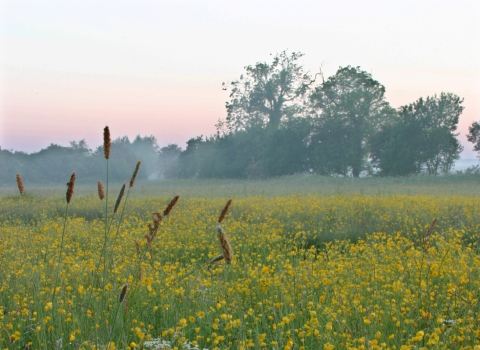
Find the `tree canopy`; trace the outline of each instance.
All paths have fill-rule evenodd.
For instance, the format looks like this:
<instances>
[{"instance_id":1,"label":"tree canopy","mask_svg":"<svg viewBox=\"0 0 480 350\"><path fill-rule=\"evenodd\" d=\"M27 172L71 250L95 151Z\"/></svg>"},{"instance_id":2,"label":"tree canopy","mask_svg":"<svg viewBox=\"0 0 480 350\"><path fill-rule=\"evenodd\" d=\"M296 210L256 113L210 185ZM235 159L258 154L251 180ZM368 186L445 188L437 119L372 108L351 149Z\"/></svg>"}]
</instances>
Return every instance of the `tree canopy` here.
<instances>
[{"instance_id":1,"label":"tree canopy","mask_svg":"<svg viewBox=\"0 0 480 350\"><path fill-rule=\"evenodd\" d=\"M478 121L474 121L469 128L469 133L467 134L467 138L469 142L473 143L474 147L474 151L479 152L480 152L480 124Z\"/></svg>"},{"instance_id":2,"label":"tree canopy","mask_svg":"<svg viewBox=\"0 0 480 350\"><path fill-rule=\"evenodd\" d=\"M323 174L337 173L345 176L350 173L355 177L359 176L362 170L365 170L369 152L369 145L371 137L384 125L390 123L395 113L393 109L385 99L385 87L372 78L370 74L357 67L340 67L335 75L329 78L321 85L316 87L310 98L315 114L311 148L314 169Z\"/></svg>"},{"instance_id":3,"label":"tree canopy","mask_svg":"<svg viewBox=\"0 0 480 350\"><path fill-rule=\"evenodd\" d=\"M372 156L373 162L382 175L393 176L414 174L424 171L431 175L442 173L448 173L451 169L455 160L459 158L460 153L463 149L456 137L456 132L460 116L464 108L462 105L463 99L453 93L442 93L439 95L430 96L425 99L419 98L416 102L400 107L394 123L383 128L376 134L372 147Z\"/></svg>"},{"instance_id":4,"label":"tree canopy","mask_svg":"<svg viewBox=\"0 0 480 350\"><path fill-rule=\"evenodd\" d=\"M298 61L304 54L294 52L289 55L284 51L274 57L271 64L260 62L245 67L245 75L241 75L239 80L235 80L228 84L224 84L224 90L230 89L230 101L226 102L227 115L226 124L229 131L234 132L247 129L254 126L265 126L278 127L284 119L301 113L305 108L304 99L313 81L310 75L304 71L303 67Z\"/></svg>"}]
</instances>

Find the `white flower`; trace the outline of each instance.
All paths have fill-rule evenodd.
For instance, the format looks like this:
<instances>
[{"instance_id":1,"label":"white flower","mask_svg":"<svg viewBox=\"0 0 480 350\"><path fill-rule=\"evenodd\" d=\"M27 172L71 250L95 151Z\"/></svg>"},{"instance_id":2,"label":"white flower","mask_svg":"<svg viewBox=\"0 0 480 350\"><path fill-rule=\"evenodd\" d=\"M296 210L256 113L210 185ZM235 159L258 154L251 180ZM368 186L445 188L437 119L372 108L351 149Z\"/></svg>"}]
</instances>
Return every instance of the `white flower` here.
<instances>
[{"instance_id":1,"label":"white flower","mask_svg":"<svg viewBox=\"0 0 480 350\"><path fill-rule=\"evenodd\" d=\"M148 341L144 342L144 347L148 349L155 350L165 350L172 349L172 346L170 342L162 339L160 338L155 338ZM189 342L185 342L182 346L183 349L188 350L210 350L206 348L202 349L200 349L197 345L193 345Z\"/></svg>"},{"instance_id":2,"label":"white flower","mask_svg":"<svg viewBox=\"0 0 480 350\"><path fill-rule=\"evenodd\" d=\"M456 322L456 320L448 319L442 319L443 326L444 325L449 327L453 326Z\"/></svg>"}]
</instances>

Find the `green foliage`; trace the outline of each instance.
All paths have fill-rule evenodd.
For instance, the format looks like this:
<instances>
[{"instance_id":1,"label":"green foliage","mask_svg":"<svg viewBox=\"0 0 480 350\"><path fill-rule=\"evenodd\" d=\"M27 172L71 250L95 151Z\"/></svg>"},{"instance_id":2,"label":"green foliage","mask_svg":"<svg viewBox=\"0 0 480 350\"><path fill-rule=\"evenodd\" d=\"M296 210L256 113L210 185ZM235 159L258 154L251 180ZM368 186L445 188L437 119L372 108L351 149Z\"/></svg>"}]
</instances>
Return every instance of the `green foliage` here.
<instances>
[{"instance_id":1,"label":"green foliage","mask_svg":"<svg viewBox=\"0 0 480 350\"><path fill-rule=\"evenodd\" d=\"M314 162L312 166L324 175L334 173L346 176L349 172L357 178L364 169L368 154L368 146L371 136L391 119L395 113L385 98L385 88L368 73L357 68L348 66L338 70L335 75L331 77L321 85L317 87L310 97L313 107L316 111L315 126L312 137L311 151Z\"/></svg>"},{"instance_id":2,"label":"green foliage","mask_svg":"<svg viewBox=\"0 0 480 350\"><path fill-rule=\"evenodd\" d=\"M198 164L196 156L199 154L197 152L202 141L203 136L198 136L187 141L187 147L185 151L180 154L179 159L179 169L177 175L180 178L187 178L194 177L198 174L197 168L197 164Z\"/></svg>"},{"instance_id":3,"label":"green foliage","mask_svg":"<svg viewBox=\"0 0 480 350\"><path fill-rule=\"evenodd\" d=\"M476 121L472 123L472 124L469 128L469 132L467 136L468 141L474 144L474 151L479 152L480 152L480 123Z\"/></svg>"},{"instance_id":4,"label":"green foliage","mask_svg":"<svg viewBox=\"0 0 480 350\"><path fill-rule=\"evenodd\" d=\"M418 150L422 141L422 130L417 127L412 121L407 118L392 125L388 125L372 137L371 146L371 151L372 163L376 168L381 170L377 173L382 176L407 176L420 173L421 169L421 161Z\"/></svg>"},{"instance_id":5,"label":"green foliage","mask_svg":"<svg viewBox=\"0 0 480 350\"><path fill-rule=\"evenodd\" d=\"M192 139L187 142L187 149L179 155L177 175L181 178L256 178L287 175L307 171L307 147L305 141L310 131L309 124L306 120L299 119L288 121L278 128L264 128L258 127L237 131L236 133L226 134L204 140L200 137Z\"/></svg>"},{"instance_id":6,"label":"green foliage","mask_svg":"<svg viewBox=\"0 0 480 350\"><path fill-rule=\"evenodd\" d=\"M201 173L199 178L235 178L260 177L264 175L259 168L254 166L260 158L262 150L265 144L265 138L266 130L262 128L257 127L231 134L225 135L216 139L212 139L208 141L207 145L214 153L210 163L205 160L207 152L204 152L204 160Z\"/></svg>"},{"instance_id":7,"label":"green foliage","mask_svg":"<svg viewBox=\"0 0 480 350\"><path fill-rule=\"evenodd\" d=\"M177 177L177 173L179 169L179 157L183 150L176 144L170 144L167 146L161 148L158 157L158 161L159 177L165 179L171 179Z\"/></svg>"},{"instance_id":8,"label":"green foliage","mask_svg":"<svg viewBox=\"0 0 480 350\"><path fill-rule=\"evenodd\" d=\"M95 182L99 179L106 176L106 171L102 164L104 159L103 146L98 147L95 151L90 150L85 141L82 140L78 142L72 141L69 148L53 144L38 152L30 154L0 150L0 185L15 185L15 174L20 173L25 184L39 184L46 185L51 184L66 183L70 176L72 171L76 172L79 183ZM155 149L156 141L153 136L142 138L138 136L132 144L127 137L119 138L112 142L111 150L112 160L110 164L110 178L114 181L127 181L130 177L137 161L142 160L143 164L137 176L139 180L147 178L148 172L156 169L157 154Z\"/></svg>"},{"instance_id":9,"label":"green foliage","mask_svg":"<svg viewBox=\"0 0 480 350\"><path fill-rule=\"evenodd\" d=\"M305 141L309 135L310 131L310 125L307 119L294 119L287 122L284 126L277 129L267 129L265 146L261 155L260 162L261 169L266 176L279 176L288 175L308 171L308 148Z\"/></svg>"},{"instance_id":10,"label":"green foliage","mask_svg":"<svg viewBox=\"0 0 480 350\"><path fill-rule=\"evenodd\" d=\"M372 163L380 170L379 174L385 176L404 176L418 173L424 170L431 175L436 175L440 173L448 173L451 169L463 148L456 137L456 131L460 115L463 111L462 98L450 93L443 93L439 96L427 97L424 101L422 97L414 103L399 108L398 115L394 123L384 126L373 138L371 145L371 151Z\"/></svg>"},{"instance_id":11,"label":"green foliage","mask_svg":"<svg viewBox=\"0 0 480 350\"><path fill-rule=\"evenodd\" d=\"M226 103L227 113L226 123L229 131L234 132L260 126L266 126L279 127L282 121L289 117L299 114L304 108L303 99L313 82L309 74L304 72L302 66L296 63L304 54L294 52L289 56L285 50L275 56L271 64L259 62L252 66L245 67L246 76L241 75L240 79L230 83L230 101Z\"/></svg>"}]
</instances>

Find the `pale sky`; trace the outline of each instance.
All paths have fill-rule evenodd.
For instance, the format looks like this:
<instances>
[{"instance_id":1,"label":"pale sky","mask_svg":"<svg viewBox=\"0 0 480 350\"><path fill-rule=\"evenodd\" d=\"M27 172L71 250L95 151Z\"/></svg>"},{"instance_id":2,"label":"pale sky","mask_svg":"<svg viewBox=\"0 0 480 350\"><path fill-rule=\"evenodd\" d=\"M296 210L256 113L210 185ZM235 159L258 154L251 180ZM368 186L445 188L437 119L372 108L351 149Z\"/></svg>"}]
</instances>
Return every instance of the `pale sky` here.
<instances>
[{"instance_id":1,"label":"pale sky","mask_svg":"<svg viewBox=\"0 0 480 350\"><path fill-rule=\"evenodd\" d=\"M214 134L217 120L226 116L225 105L229 93L222 90L222 82L236 79L244 72L243 67L261 61L271 62L272 54L286 50L303 52L302 64L313 73L322 65L326 77L334 74L339 66L360 66L386 87L387 98L394 108L412 102L421 97L450 91L464 98L465 111L461 117L459 130L465 149L463 158L475 157L471 144L465 142L468 124L480 118L480 0L354 1L261 1L206 1L199 0L181 1L0 1L0 144L1 148L33 152L54 143L65 145L70 141L85 139L92 149L101 144L103 127L108 124L114 138L121 136L155 135L161 147L176 142L183 148L190 137Z\"/></svg>"}]
</instances>

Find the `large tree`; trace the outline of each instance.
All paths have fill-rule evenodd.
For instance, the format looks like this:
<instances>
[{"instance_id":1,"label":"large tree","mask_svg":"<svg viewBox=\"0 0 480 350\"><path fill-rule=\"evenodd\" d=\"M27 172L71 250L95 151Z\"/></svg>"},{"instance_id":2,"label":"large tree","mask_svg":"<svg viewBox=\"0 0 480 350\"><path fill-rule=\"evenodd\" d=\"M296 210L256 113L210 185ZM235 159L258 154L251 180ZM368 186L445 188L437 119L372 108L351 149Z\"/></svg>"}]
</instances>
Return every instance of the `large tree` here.
<instances>
[{"instance_id":1,"label":"large tree","mask_svg":"<svg viewBox=\"0 0 480 350\"><path fill-rule=\"evenodd\" d=\"M424 100L421 98L412 105L403 107L403 109L412 109L416 112L415 115L421 126L423 133L423 140L422 145L418 150L421 154L424 160L424 166L428 174L435 175L441 172L445 173L449 172L455 160L459 158L460 153L463 149L456 136L459 134L456 132L460 116L464 108L461 104L463 103L463 99L454 94L441 92L440 96L435 95L427 98Z\"/></svg>"},{"instance_id":2,"label":"large tree","mask_svg":"<svg viewBox=\"0 0 480 350\"><path fill-rule=\"evenodd\" d=\"M324 174L335 173L343 175L350 174L357 178L366 167L369 151L369 141L371 136L381 128L381 126L389 122L395 113L385 98L385 88L367 72L363 71L358 67L339 67L337 73L315 89L311 96L312 107L316 113L315 124L315 129L312 135L311 150L311 157L314 162L313 167L316 171Z\"/></svg>"},{"instance_id":3,"label":"large tree","mask_svg":"<svg viewBox=\"0 0 480 350\"><path fill-rule=\"evenodd\" d=\"M258 62L253 66L245 66L246 74L240 76L240 79L224 85L225 90L230 89L230 100L226 104L227 113L226 124L229 132L235 132L257 126L269 126L277 128L286 117L301 113L305 107L304 99L313 81L310 75L304 71L302 66L297 62L304 54L293 52L290 56L285 50L275 56L272 63Z\"/></svg>"},{"instance_id":4,"label":"large tree","mask_svg":"<svg viewBox=\"0 0 480 350\"><path fill-rule=\"evenodd\" d=\"M432 175L449 172L463 148L456 137L459 133L456 133L459 117L464 109L462 105L463 99L452 93L441 93L440 96L434 95L425 99L421 98L411 104L400 107L398 111L398 117L394 124L382 129L375 137L372 143L372 158L381 175L393 176L414 174L423 171Z\"/></svg>"},{"instance_id":5,"label":"large tree","mask_svg":"<svg viewBox=\"0 0 480 350\"><path fill-rule=\"evenodd\" d=\"M423 132L422 128L416 120L414 114L404 109L400 109L397 117L394 123L383 126L372 138L370 144L370 152L371 162L376 171L376 174L382 176L407 176L419 173L421 172L424 158L420 150L423 143Z\"/></svg>"}]
</instances>

